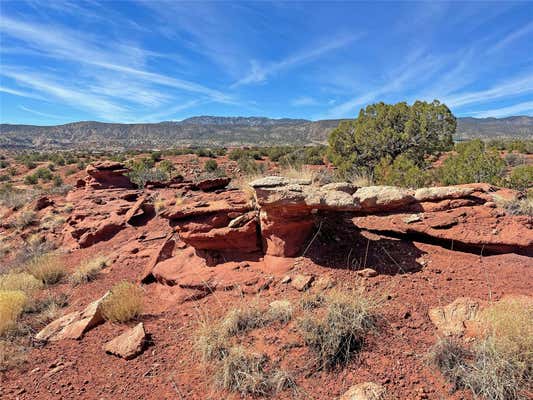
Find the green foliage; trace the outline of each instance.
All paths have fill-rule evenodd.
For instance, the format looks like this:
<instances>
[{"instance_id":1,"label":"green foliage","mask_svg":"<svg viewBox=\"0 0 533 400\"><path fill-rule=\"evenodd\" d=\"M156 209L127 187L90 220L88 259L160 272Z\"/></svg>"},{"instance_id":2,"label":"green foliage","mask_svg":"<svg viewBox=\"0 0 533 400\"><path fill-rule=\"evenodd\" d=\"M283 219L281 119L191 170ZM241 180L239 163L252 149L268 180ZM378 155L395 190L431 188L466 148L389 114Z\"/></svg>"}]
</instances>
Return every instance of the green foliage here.
<instances>
[{"instance_id":1,"label":"green foliage","mask_svg":"<svg viewBox=\"0 0 533 400\"><path fill-rule=\"evenodd\" d=\"M52 179L53 185L55 187L59 187L63 185L63 180L60 175L54 175Z\"/></svg>"},{"instance_id":2,"label":"green foliage","mask_svg":"<svg viewBox=\"0 0 533 400\"><path fill-rule=\"evenodd\" d=\"M161 159L162 153L157 151L158 152L153 152L150 154L150 158L154 163L160 161L161 161Z\"/></svg>"},{"instance_id":3,"label":"green foliage","mask_svg":"<svg viewBox=\"0 0 533 400\"><path fill-rule=\"evenodd\" d=\"M264 164L255 161L249 158L244 157L237 160L238 167L243 175L260 175L264 173L266 169Z\"/></svg>"},{"instance_id":4,"label":"green foliage","mask_svg":"<svg viewBox=\"0 0 533 400\"><path fill-rule=\"evenodd\" d=\"M515 167L512 171L509 177L508 181L510 187L517 190L524 191L529 188L533 187L533 165L520 165L522 166Z\"/></svg>"},{"instance_id":5,"label":"green foliage","mask_svg":"<svg viewBox=\"0 0 533 400\"><path fill-rule=\"evenodd\" d=\"M141 158L143 159L134 160L129 163L130 172L128 174L132 182L136 184L138 187L143 188L147 182L152 181L163 181L169 179L169 174L163 170L159 168L154 168L155 162L150 158Z\"/></svg>"},{"instance_id":6,"label":"green foliage","mask_svg":"<svg viewBox=\"0 0 533 400\"><path fill-rule=\"evenodd\" d=\"M416 188L426 186L431 182L431 174L427 171L421 168L414 162L405 155L400 155L393 161L388 157L381 160L375 168L374 173L374 178L378 184L385 185L389 185Z\"/></svg>"},{"instance_id":7,"label":"green foliage","mask_svg":"<svg viewBox=\"0 0 533 400\"><path fill-rule=\"evenodd\" d=\"M484 182L494 184L500 183L505 166L504 160L502 160L497 151L491 149L487 149L485 143L478 139L472 141L460 143L456 145L456 154L449 157L438 170L437 173L442 184L448 185L469 183Z\"/></svg>"},{"instance_id":8,"label":"green foliage","mask_svg":"<svg viewBox=\"0 0 533 400\"><path fill-rule=\"evenodd\" d=\"M167 160L162 160L158 165L159 169L170 175L176 170L176 169L171 161Z\"/></svg>"},{"instance_id":9,"label":"green foliage","mask_svg":"<svg viewBox=\"0 0 533 400\"><path fill-rule=\"evenodd\" d=\"M385 157L389 157L394 160L398 156L403 154L419 166L424 165L427 156L450 149L452 144L452 135L457 127L455 118L447 106L435 100L431 103L417 101L411 106L404 102L392 105L381 103L370 105L360 112L358 118L352 121L343 121L330 135L328 142L328 156L341 173L345 173L351 170L365 169L369 172Z\"/></svg>"},{"instance_id":10,"label":"green foliage","mask_svg":"<svg viewBox=\"0 0 533 400\"><path fill-rule=\"evenodd\" d=\"M7 168L9 166L9 162L5 160L0 160L0 169Z\"/></svg>"},{"instance_id":11,"label":"green foliage","mask_svg":"<svg viewBox=\"0 0 533 400\"><path fill-rule=\"evenodd\" d=\"M34 174L37 178L47 182L51 180L53 176L52 171L49 169L51 168L43 167L39 167L34 173Z\"/></svg>"},{"instance_id":12,"label":"green foliage","mask_svg":"<svg viewBox=\"0 0 533 400\"><path fill-rule=\"evenodd\" d=\"M38 183L38 179L36 175L35 174L32 174L25 176L24 181L25 184L30 185L34 185Z\"/></svg>"},{"instance_id":13,"label":"green foliage","mask_svg":"<svg viewBox=\"0 0 533 400\"><path fill-rule=\"evenodd\" d=\"M210 159L206 161L204 165L204 170L207 172L214 172L218 170L218 165L215 159Z\"/></svg>"}]
</instances>

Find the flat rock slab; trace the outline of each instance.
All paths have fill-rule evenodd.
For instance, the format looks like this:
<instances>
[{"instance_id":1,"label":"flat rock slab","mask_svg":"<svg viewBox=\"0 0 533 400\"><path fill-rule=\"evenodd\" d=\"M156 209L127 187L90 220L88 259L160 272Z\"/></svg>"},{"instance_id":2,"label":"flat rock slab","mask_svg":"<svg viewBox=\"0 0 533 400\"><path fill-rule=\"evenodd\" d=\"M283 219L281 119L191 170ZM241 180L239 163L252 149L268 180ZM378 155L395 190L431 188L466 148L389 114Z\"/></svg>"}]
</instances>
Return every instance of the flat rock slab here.
<instances>
[{"instance_id":1,"label":"flat rock slab","mask_svg":"<svg viewBox=\"0 0 533 400\"><path fill-rule=\"evenodd\" d=\"M296 289L299 291L304 291L308 289L311 285L314 279L314 276L310 275L300 275L300 274L295 276L292 280L291 285Z\"/></svg>"},{"instance_id":2,"label":"flat rock slab","mask_svg":"<svg viewBox=\"0 0 533 400\"><path fill-rule=\"evenodd\" d=\"M101 305L103 301L107 296L109 292L108 292L99 299L91 303L82 311L75 311L53 321L40 331L35 337L36 340L43 341L56 341L64 339L81 339L85 332L104 322L104 318L101 311Z\"/></svg>"},{"instance_id":3,"label":"flat rock slab","mask_svg":"<svg viewBox=\"0 0 533 400\"><path fill-rule=\"evenodd\" d=\"M105 352L128 360L132 359L141 354L145 347L147 336L142 322L133 328L129 329L104 345Z\"/></svg>"},{"instance_id":4,"label":"flat rock slab","mask_svg":"<svg viewBox=\"0 0 533 400\"><path fill-rule=\"evenodd\" d=\"M447 336L458 335L462 335L466 328L467 321L471 321L476 319L480 306L480 302L479 300L466 297L460 297L448 305L441 307L436 307L429 310L429 317L432 322L443 335Z\"/></svg>"}]
</instances>

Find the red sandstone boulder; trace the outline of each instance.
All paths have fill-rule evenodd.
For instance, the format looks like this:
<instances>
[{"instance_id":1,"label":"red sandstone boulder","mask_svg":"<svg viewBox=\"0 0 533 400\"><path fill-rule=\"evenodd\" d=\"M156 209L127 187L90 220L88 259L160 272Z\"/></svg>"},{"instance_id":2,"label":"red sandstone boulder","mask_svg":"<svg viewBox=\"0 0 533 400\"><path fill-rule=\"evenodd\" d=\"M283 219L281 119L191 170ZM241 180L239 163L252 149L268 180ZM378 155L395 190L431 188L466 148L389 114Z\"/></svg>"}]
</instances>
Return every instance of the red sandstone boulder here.
<instances>
[{"instance_id":1,"label":"red sandstone boulder","mask_svg":"<svg viewBox=\"0 0 533 400\"><path fill-rule=\"evenodd\" d=\"M86 171L89 176L86 179L87 186L93 189L122 188L135 188L135 184L126 175L129 171L122 163L111 161L101 161L90 164L86 169Z\"/></svg>"},{"instance_id":2,"label":"red sandstone boulder","mask_svg":"<svg viewBox=\"0 0 533 400\"><path fill-rule=\"evenodd\" d=\"M112 354L125 359L128 360L132 359L141 354L145 346L147 336L145 332L143 323L141 322L133 328L129 329L125 332L104 345L104 349L106 353Z\"/></svg>"}]
</instances>

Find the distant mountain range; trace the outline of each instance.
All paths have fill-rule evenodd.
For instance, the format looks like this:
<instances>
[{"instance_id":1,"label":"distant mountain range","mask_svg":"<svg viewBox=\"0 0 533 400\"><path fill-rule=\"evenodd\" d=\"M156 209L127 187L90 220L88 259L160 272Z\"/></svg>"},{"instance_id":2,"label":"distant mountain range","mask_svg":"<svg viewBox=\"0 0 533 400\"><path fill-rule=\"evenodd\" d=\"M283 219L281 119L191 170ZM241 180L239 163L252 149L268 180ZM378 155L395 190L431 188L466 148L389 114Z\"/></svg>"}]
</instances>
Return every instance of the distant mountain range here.
<instances>
[{"instance_id":1,"label":"distant mountain range","mask_svg":"<svg viewBox=\"0 0 533 400\"><path fill-rule=\"evenodd\" d=\"M342 120L328 120L312 121L301 119L273 119L262 117L230 117L198 116L175 122L127 124L94 122L77 122L55 126L47 126L0 124L0 148L25 149L56 149L67 148L112 149L137 148L161 148L193 145L204 146L279 145L312 144L325 143L329 134ZM510 137L533 139L533 117L517 116L504 118L458 118L456 139Z\"/></svg>"}]
</instances>

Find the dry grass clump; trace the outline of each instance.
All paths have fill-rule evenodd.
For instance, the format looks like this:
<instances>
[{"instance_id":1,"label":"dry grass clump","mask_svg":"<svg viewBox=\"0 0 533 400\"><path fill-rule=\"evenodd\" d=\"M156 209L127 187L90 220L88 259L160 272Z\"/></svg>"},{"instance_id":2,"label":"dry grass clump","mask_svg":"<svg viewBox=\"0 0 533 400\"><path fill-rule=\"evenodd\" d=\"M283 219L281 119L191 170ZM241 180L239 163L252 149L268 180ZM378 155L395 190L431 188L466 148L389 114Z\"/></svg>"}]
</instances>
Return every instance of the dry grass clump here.
<instances>
[{"instance_id":1,"label":"dry grass clump","mask_svg":"<svg viewBox=\"0 0 533 400\"><path fill-rule=\"evenodd\" d=\"M223 359L227 354L230 338L236 335L277 322L282 323L287 323L292 317L293 309L291 303L286 300L279 300L271 303L268 308L262 308L257 303L230 310L220 321L214 321L208 318L204 318L200 320L200 326L198 334L197 347L202 356L205 361L210 360Z\"/></svg>"},{"instance_id":2,"label":"dry grass clump","mask_svg":"<svg viewBox=\"0 0 533 400\"><path fill-rule=\"evenodd\" d=\"M28 301L28 299L25 293L19 290L0 290L0 336L5 334L15 328L19 317L23 313Z\"/></svg>"},{"instance_id":3,"label":"dry grass clump","mask_svg":"<svg viewBox=\"0 0 533 400\"><path fill-rule=\"evenodd\" d=\"M229 351L227 355L220 363L214 374L214 381L217 386L230 391L257 396L267 396L281 391L287 388L295 387L295 383L287 372L276 369L267 370L268 358L263 354L258 354L250 352L240 346L233 346Z\"/></svg>"},{"instance_id":4,"label":"dry grass clump","mask_svg":"<svg viewBox=\"0 0 533 400\"><path fill-rule=\"evenodd\" d=\"M112 287L108 296L102 301L102 313L105 318L113 322L126 322L137 317L142 313L143 307L143 290L138 286L129 282L123 281Z\"/></svg>"},{"instance_id":5,"label":"dry grass clump","mask_svg":"<svg viewBox=\"0 0 533 400\"><path fill-rule=\"evenodd\" d=\"M374 180L372 176L372 175L365 171L353 171L355 172L347 173L345 177L345 180L358 187L365 187L374 185Z\"/></svg>"},{"instance_id":6,"label":"dry grass clump","mask_svg":"<svg viewBox=\"0 0 533 400\"><path fill-rule=\"evenodd\" d=\"M166 204L165 200L159 197L154 201L154 208L157 214L158 214L165 210L166 206Z\"/></svg>"},{"instance_id":7,"label":"dry grass clump","mask_svg":"<svg viewBox=\"0 0 533 400\"><path fill-rule=\"evenodd\" d=\"M267 311L265 315L265 322L279 322L283 324L288 323L292 318L293 312L293 308L291 302L287 300L277 300L270 303Z\"/></svg>"},{"instance_id":8,"label":"dry grass clump","mask_svg":"<svg viewBox=\"0 0 533 400\"><path fill-rule=\"evenodd\" d=\"M36 213L32 211L21 211L19 214L10 224L11 227L19 229L23 229L35 223L36 219Z\"/></svg>"},{"instance_id":9,"label":"dry grass clump","mask_svg":"<svg viewBox=\"0 0 533 400\"><path fill-rule=\"evenodd\" d=\"M49 285L57 283L66 275L66 268L60 256L53 253L46 253L48 254L39 255L34 257L27 263L26 268L27 272L43 282L45 284Z\"/></svg>"},{"instance_id":10,"label":"dry grass clump","mask_svg":"<svg viewBox=\"0 0 533 400\"><path fill-rule=\"evenodd\" d=\"M109 261L106 257L102 256L98 256L92 259L86 260L73 272L69 278L69 282L74 286L84 284L89 282L95 280L102 269L108 266Z\"/></svg>"},{"instance_id":11,"label":"dry grass clump","mask_svg":"<svg viewBox=\"0 0 533 400\"><path fill-rule=\"evenodd\" d=\"M333 291L325 297L325 306L318 315L309 312L298 322L305 342L315 354L317 366L321 369L330 369L340 364L347 363L353 354L360 350L364 342L365 335L376 327L376 301L358 291L343 292L339 291Z\"/></svg>"},{"instance_id":12,"label":"dry grass clump","mask_svg":"<svg viewBox=\"0 0 533 400\"><path fill-rule=\"evenodd\" d=\"M220 323L220 333L228 336L233 336L265 325L265 312L256 304L252 304L252 305L234 309L229 311Z\"/></svg>"},{"instance_id":13,"label":"dry grass clump","mask_svg":"<svg viewBox=\"0 0 533 400\"><path fill-rule=\"evenodd\" d=\"M43 283L32 275L26 272L10 272L6 274L0 275L0 290L16 291L20 291L24 292L27 296L31 297L39 290L43 288Z\"/></svg>"},{"instance_id":14,"label":"dry grass clump","mask_svg":"<svg viewBox=\"0 0 533 400\"><path fill-rule=\"evenodd\" d=\"M300 306L302 309L307 311L322 307L326 301L325 295L320 292L311 293L313 292L306 292L300 300Z\"/></svg>"},{"instance_id":15,"label":"dry grass clump","mask_svg":"<svg viewBox=\"0 0 533 400\"><path fill-rule=\"evenodd\" d=\"M317 179L317 171L305 165L299 166L290 165L280 170L279 175L289 179L298 179L309 180L314 183Z\"/></svg>"},{"instance_id":16,"label":"dry grass clump","mask_svg":"<svg viewBox=\"0 0 533 400\"><path fill-rule=\"evenodd\" d=\"M456 342L446 339L440 341L431 349L430 360L446 377L453 384L455 389L468 389L477 397L494 400L519 400L531 398L527 395L533 390L533 304L515 299L504 299L482 311L481 321L485 328L485 335L473 345L470 349L466 349Z\"/></svg>"},{"instance_id":17,"label":"dry grass clump","mask_svg":"<svg viewBox=\"0 0 533 400\"><path fill-rule=\"evenodd\" d=\"M8 370L23 365L27 358L27 350L25 347L7 340L0 340L0 372Z\"/></svg>"},{"instance_id":18,"label":"dry grass clump","mask_svg":"<svg viewBox=\"0 0 533 400\"><path fill-rule=\"evenodd\" d=\"M492 195L492 197L497 206L504 209L511 215L524 215L528 216L533 217L533 197L529 196L524 198L519 198L507 199L497 195Z\"/></svg>"}]
</instances>

